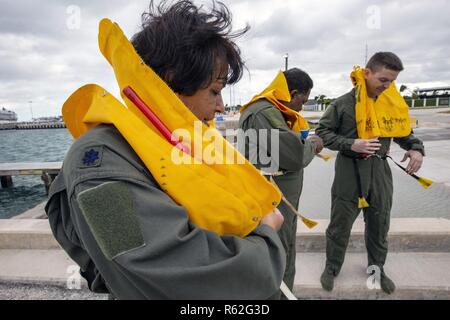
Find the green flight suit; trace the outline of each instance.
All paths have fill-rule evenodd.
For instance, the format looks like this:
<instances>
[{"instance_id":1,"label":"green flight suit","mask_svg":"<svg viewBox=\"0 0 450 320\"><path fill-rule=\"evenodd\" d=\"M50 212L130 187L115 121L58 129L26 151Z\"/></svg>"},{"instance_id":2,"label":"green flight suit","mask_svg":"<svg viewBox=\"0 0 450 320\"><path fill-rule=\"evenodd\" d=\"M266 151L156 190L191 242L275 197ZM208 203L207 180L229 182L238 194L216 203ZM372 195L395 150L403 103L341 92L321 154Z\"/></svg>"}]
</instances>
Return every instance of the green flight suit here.
<instances>
[{"instance_id":1,"label":"green flight suit","mask_svg":"<svg viewBox=\"0 0 450 320\"><path fill-rule=\"evenodd\" d=\"M53 234L61 246L80 267L82 276L88 281L90 289L95 292L109 292L118 299L266 299L278 292L285 267L285 251L275 230L265 224L259 225L248 237L221 236L198 227L189 221L186 210L174 202L159 186L154 178L134 151L113 126L100 125L79 138L72 146L65 158L62 170L50 188L49 200L46 209Z\"/></svg>"},{"instance_id":2,"label":"green flight suit","mask_svg":"<svg viewBox=\"0 0 450 320\"><path fill-rule=\"evenodd\" d=\"M303 168L307 166L312 160L315 154L315 144L309 140L302 139L299 134L292 131L287 124L281 112L267 100L263 99L255 102L246 108L242 113L239 121L240 127L245 133L250 129L254 129L258 132L262 129L270 130L273 129L278 129L279 139L279 154L277 166L278 171L283 171L283 175L274 177L275 181L286 198L295 208L298 208L300 195L301 195L303 183ZM292 291L294 282L295 272L296 244L297 222L297 216L282 202L278 208L284 217L284 222L278 233L285 249L287 254L286 269L283 281ZM271 135L268 130L267 139L261 137L256 145L248 139L245 140L245 148L243 154L257 167L264 170L264 166L259 159L250 159L250 149L255 148L258 154L261 150L270 156L271 149ZM266 142L261 144L262 139Z\"/></svg>"},{"instance_id":3,"label":"green flight suit","mask_svg":"<svg viewBox=\"0 0 450 320\"><path fill-rule=\"evenodd\" d=\"M335 176L331 191L332 198L330 223L326 232L326 266L335 276L339 273L344 260L352 226L360 211L358 207L358 187L354 162L353 158L357 158L359 154L351 151L351 147L357 136L355 116L355 98L354 89L348 93L340 97L329 106L319 122L316 132L323 140L324 146L332 150L339 151L335 164ZM368 256L368 265L378 265L382 271L387 256L388 248L387 236L390 223L390 213L392 205L393 190L392 175L388 161L384 158L389 150L392 138L380 138L381 148L376 153L379 157L373 156L365 160L357 160L356 164L360 170L362 193L367 200L370 206L363 209L365 225L365 240ZM403 150L416 150L424 154L424 147L421 141L411 133L408 137L400 138L394 138L394 142L398 143Z\"/></svg>"}]
</instances>

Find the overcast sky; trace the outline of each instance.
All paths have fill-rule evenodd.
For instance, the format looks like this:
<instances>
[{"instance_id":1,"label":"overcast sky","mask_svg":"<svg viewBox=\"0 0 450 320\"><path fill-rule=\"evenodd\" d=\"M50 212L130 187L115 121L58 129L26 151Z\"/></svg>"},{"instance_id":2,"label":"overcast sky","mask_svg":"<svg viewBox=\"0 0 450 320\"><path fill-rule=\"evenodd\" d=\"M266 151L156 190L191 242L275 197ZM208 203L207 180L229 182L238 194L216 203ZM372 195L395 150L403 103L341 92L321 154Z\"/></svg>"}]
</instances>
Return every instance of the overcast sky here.
<instances>
[{"instance_id":1,"label":"overcast sky","mask_svg":"<svg viewBox=\"0 0 450 320\"><path fill-rule=\"evenodd\" d=\"M313 1L293 0L224 0L233 13L235 30L241 28L247 23L251 26L250 31L238 42L249 71L234 88L234 101L230 99L230 88L225 88L223 93L224 103L244 103L271 81L279 70L284 69L284 54L289 53L289 66L302 68L310 74L315 83L311 98L321 93L333 98L339 96L351 89L349 74L353 65L364 65L367 45L369 56L378 51L392 51L398 54L405 64L405 71L400 74L396 85L405 84L411 88L419 87L450 86L450 27L448 15L450 11L450 0L410 1L317 0ZM117 22L129 38L139 30L141 13L148 7L148 0L45 0L0 0L0 106L16 111L20 121L30 120L32 108L34 117L60 115L61 107L65 100L74 90L87 83L98 83L118 97L118 89L111 69L98 50L97 43L98 21L105 16Z\"/></svg>"}]
</instances>

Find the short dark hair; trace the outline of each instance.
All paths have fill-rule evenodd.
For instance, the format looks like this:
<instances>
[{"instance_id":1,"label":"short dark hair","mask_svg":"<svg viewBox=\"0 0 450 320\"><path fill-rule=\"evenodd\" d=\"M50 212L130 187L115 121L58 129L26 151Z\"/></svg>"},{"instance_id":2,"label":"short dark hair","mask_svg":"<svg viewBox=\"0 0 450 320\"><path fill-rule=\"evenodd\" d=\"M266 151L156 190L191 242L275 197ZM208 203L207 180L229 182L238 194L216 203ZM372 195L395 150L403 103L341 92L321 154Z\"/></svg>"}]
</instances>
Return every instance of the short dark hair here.
<instances>
[{"instance_id":1,"label":"short dark hair","mask_svg":"<svg viewBox=\"0 0 450 320\"><path fill-rule=\"evenodd\" d=\"M242 30L232 33L231 28L232 17L230 11L223 3L212 0L212 7L207 13L202 6L196 7L191 0L180 0L170 5L166 0L161 1L156 7L151 0L149 7L149 12L142 13L142 30L133 36L131 41L137 52L146 64L154 70L177 94L192 95L197 91L210 85L215 79L218 63L223 63L227 73L224 77L227 84L234 84L241 79L245 66L240 54L240 50L232 40L248 31L248 25Z\"/></svg>"},{"instance_id":2,"label":"short dark hair","mask_svg":"<svg viewBox=\"0 0 450 320\"><path fill-rule=\"evenodd\" d=\"M305 93L309 91L309 90L313 88L313 81L309 75L304 71L298 68L292 68L288 70L283 72L286 78L288 86L290 92L294 90L296 90L300 93Z\"/></svg>"},{"instance_id":3,"label":"short dark hair","mask_svg":"<svg viewBox=\"0 0 450 320\"><path fill-rule=\"evenodd\" d=\"M402 71L404 68L402 62L399 57L395 54L391 52L377 52L371 57L367 63L366 68L368 68L372 70L373 71L377 71L384 67L391 70L398 71Z\"/></svg>"}]
</instances>

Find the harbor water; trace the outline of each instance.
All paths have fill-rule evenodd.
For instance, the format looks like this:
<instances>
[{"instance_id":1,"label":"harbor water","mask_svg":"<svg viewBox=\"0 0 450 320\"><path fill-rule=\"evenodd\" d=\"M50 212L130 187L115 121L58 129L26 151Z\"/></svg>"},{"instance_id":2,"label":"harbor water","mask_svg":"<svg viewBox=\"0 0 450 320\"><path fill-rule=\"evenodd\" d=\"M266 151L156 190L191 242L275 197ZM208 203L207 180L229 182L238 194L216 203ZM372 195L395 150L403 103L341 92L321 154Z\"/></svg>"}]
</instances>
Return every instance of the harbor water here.
<instances>
[{"instance_id":1,"label":"harbor water","mask_svg":"<svg viewBox=\"0 0 450 320\"><path fill-rule=\"evenodd\" d=\"M67 129L42 129L38 130L0 130L0 163L35 162L48 162L63 161L65 155L73 141L73 139ZM20 214L46 200L45 188L40 176L14 176L13 181L14 185L10 188L0 188L0 219L7 218Z\"/></svg>"}]
</instances>

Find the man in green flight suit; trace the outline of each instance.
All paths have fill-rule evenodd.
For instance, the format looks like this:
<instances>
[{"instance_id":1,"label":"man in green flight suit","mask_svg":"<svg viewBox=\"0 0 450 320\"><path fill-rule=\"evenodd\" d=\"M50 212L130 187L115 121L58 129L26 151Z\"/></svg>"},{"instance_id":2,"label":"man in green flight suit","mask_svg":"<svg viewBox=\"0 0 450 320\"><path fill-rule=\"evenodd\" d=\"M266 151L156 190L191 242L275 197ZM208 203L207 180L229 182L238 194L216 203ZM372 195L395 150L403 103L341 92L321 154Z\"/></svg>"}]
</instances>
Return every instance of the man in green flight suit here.
<instances>
[{"instance_id":1,"label":"man in green flight suit","mask_svg":"<svg viewBox=\"0 0 450 320\"><path fill-rule=\"evenodd\" d=\"M87 281L90 289L95 292L111 293L116 299L267 299L279 291L285 266L285 252L276 232L283 222L283 217L277 208L268 213L250 234L244 237L219 234L199 227L190 221L187 209L172 199L118 129L111 124L99 124L76 140L65 157L62 170L51 186L46 210L53 233L59 244L80 267L80 273ZM215 113L224 111L221 91L227 82L233 84L241 78L244 66L238 48L232 40L247 30L231 34L231 19L229 9L221 3L214 3L213 9L208 11L188 0L173 2L161 1L157 7L151 1L150 12L143 14L143 29L133 37L132 44L142 60L164 81L168 84L197 119L205 122L213 120ZM153 150L158 147L148 144L148 148Z\"/></svg>"},{"instance_id":2,"label":"man in green flight suit","mask_svg":"<svg viewBox=\"0 0 450 320\"><path fill-rule=\"evenodd\" d=\"M303 170L323 148L322 141L318 136L302 137L300 133L294 132L289 125L282 111L272 102L267 99L255 99L242 111L239 122L241 128L245 134L254 129L256 133L267 131L267 139L262 138L255 144L246 138L244 146L244 154L255 166L266 172L273 172L274 166L278 171L273 178L287 200L297 209L303 185ZM293 289L295 272L297 217L283 202L278 207L284 217L284 224L278 233L285 249L287 254L286 269L283 279L288 288ZM293 68L283 72L289 92L290 101L276 101L298 113L302 108L303 104L307 102L314 83L307 73L297 68ZM259 157L252 159L251 153L260 155L262 150L272 157L269 170L265 166ZM273 142L274 129L277 137Z\"/></svg>"},{"instance_id":3,"label":"man in green flight suit","mask_svg":"<svg viewBox=\"0 0 450 320\"><path fill-rule=\"evenodd\" d=\"M392 203L393 188L391 171L386 159L389 152L392 137L383 137L371 139L359 139L356 123L355 112L355 88L348 93L335 100L326 111L320 121L316 133L324 140L324 146L332 150L339 151L335 166L335 176L331 191L332 195L331 220L326 232L326 265L320 280L323 288L328 291L332 291L334 284L334 279L339 273L344 260L345 254L353 224L360 211L357 199L360 194L366 195L369 207L364 208L365 234L365 239L368 256L368 265L379 267L380 284L383 291L389 294L395 291L395 284L385 273L384 266L388 250L387 236L390 223L390 214ZM389 87L403 69L402 61L394 54L389 52L380 52L371 57L364 71L364 75L368 98L375 100L381 93ZM411 158L406 169L409 174L417 172L422 165L424 153L423 143L410 132L408 136L393 139L403 149L407 151L403 160Z\"/></svg>"}]
</instances>

